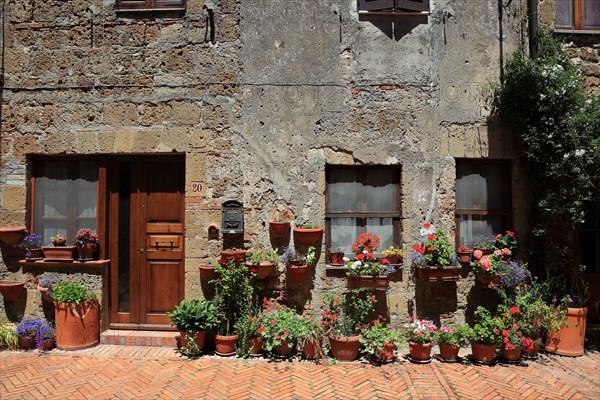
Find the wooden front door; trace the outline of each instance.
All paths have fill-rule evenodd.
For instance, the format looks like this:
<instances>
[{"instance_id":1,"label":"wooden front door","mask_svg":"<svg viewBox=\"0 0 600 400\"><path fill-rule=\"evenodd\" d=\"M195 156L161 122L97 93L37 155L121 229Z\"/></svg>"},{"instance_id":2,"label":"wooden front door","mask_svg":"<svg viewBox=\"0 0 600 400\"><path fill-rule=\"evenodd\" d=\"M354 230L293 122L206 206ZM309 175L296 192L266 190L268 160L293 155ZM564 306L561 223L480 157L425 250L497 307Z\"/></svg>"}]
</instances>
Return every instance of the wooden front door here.
<instances>
[{"instance_id":1,"label":"wooden front door","mask_svg":"<svg viewBox=\"0 0 600 400\"><path fill-rule=\"evenodd\" d=\"M111 258L110 327L126 329L170 329L170 318L164 314L172 309L184 298L184 156L144 156L120 157L113 162L111 170L110 203L110 254Z\"/></svg>"}]
</instances>

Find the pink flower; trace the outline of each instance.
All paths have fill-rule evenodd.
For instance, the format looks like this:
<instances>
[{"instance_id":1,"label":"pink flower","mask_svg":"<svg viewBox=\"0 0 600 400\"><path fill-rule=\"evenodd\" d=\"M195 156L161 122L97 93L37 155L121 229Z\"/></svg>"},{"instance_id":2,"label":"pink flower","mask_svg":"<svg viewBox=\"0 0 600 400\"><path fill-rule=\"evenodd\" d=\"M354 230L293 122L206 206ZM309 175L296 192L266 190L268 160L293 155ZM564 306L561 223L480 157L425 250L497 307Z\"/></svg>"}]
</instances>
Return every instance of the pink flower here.
<instances>
[{"instance_id":1,"label":"pink flower","mask_svg":"<svg viewBox=\"0 0 600 400\"><path fill-rule=\"evenodd\" d=\"M501 256L502 254L501 250L496 249L494 252L494 255L497 256Z\"/></svg>"},{"instance_id":2,"label":"pink flower","mask_svg":"<svg viewBox=\"0 0 600 400\"><path fill-rule=\"evenodd\" d=\"M473 255L475 259L479 259L483 256L483 252L480 250L475 250L473 253Z\"/></svg>"},{"instance_id":3,"label":"pink flower","mask_svg":"<svg viewBox=\"0 0 600 400\"><path fill-rule=\"evenodd\" d=\"M502 237L502 234L497 234L496 237L496 239L498 239Z\"/></svg>"},{"instance_id":4,"label":"pink flower","mask_svg":"<svg viewBox=\"0 0 600 400\"><path fill-rule=\"evenodd\" d=\"M507 236L512 237L516 236L515 235L515 233L511 231L506 231Z\"/></svg>"},{"instance_id":5,"label":"pink flower","mask_svg":"<svg viewBox=\"0 0 600 400\"><path fill-rule=\"evenodd\" d=\"M263 297L263 305L267 305L268 303L268 301L266 297Z\"/></svg>"},{"instance_id":6,"label":"pink flower","mask_svg":"<svg viewBox=\"0 0 600 400\"><path fill-rule=\"evenodd\" d=\"M491 261L489 257L487 256L483 256L480 260L480 264L482 265L482 269L485 271L489 271L491 268Z\"/></svg>"},{"instance_id":7,"label":"pink flower","mask_svg":"<svg viewBox=\"0 0 600 400\"><path fill-rule=\"evenodd\" d=\"M270 321L272 325L274 325L278 322L274 319L273 319Z\"/></svg>"},{"instance_id":8,"label":"pink flower","mask_svg":"<svg viewBox=\"0 0 600 400\"><path fill-rule=\"evenodd\" d=\"M508 248L503 248L501 251L502 254L504 255L508 255L510 254L510 250L509 252Z\"/></svg>"}]
</instances>

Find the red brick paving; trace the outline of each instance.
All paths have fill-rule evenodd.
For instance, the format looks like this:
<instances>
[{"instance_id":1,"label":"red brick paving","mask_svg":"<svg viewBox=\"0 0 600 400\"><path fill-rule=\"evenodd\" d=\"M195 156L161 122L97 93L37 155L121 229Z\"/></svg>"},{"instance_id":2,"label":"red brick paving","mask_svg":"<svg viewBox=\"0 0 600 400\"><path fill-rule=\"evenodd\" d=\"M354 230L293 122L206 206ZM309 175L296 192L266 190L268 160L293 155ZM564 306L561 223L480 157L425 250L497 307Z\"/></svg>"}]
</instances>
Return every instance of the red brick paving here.
<instances>
[{"instance_id":1,"label":"red brick paving","mask_svg":"<svg viewBox=\"0 0 600 400\"><path fill-rule=\"evenodd\" d=\"M461 364L442 364L436 361L425 365L417 365L402 361L377 367L363 362L318 365L304 361L269 362L263 359L255 360L225 359L209 355L195 360L182 359L173 349L147 347L101 345L94 348L75 352L52 351L48 353L0 351L0 396L1 400L18 399L218 399L429 399L600 399L600 352L590 350L582 357L541 356L538 361L530 361L525 365L498 365L490 367Z\"/></svg>"}]
</instances>

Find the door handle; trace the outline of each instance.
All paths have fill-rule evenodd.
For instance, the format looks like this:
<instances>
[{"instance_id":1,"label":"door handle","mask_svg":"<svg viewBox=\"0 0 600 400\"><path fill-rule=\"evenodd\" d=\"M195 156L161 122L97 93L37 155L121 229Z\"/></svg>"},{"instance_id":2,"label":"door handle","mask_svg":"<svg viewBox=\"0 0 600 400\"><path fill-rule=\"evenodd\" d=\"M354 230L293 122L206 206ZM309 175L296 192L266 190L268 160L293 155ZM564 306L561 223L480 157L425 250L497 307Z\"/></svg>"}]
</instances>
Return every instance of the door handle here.
<instances>
[{"instance_id":1,"label":"door handle","mask_svg":"<svg viewBox=\"0 0 600 400\"><path fill-rule=\"evenodd\" d=\"M144 248L140 248L140 252L142 255L145 251Z\"/></svg>"}]
</instances>

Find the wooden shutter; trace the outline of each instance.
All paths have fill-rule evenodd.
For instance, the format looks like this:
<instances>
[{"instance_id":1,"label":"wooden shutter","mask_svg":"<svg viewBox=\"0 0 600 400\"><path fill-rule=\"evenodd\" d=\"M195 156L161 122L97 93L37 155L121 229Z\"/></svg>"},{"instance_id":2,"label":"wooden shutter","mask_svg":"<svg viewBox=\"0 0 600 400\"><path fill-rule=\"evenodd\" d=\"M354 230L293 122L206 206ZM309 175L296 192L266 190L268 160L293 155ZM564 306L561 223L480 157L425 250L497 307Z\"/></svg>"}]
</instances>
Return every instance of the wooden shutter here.
<instances>
[{"instance_id":1,"label":"wooden shutter","mask_svg":"<svg viewBox=\"0 0 600 400\"><path fill-rule=\"evenodd\" d=\"M429 11L430 0L395 0L395 7L398 8L411 11Z\"/></svg>"},{"instance_id":2,"label":"wooden shutter","mask_svg":"<svg viewBox=\"0 0 600 400\"><path fill-rule=\"evenodd\" d=\"M394 8L394 0L359 0L358 2L359 10L362 11L381 10L386 9L390 9Z\"/></svg>"}]
</instances>

